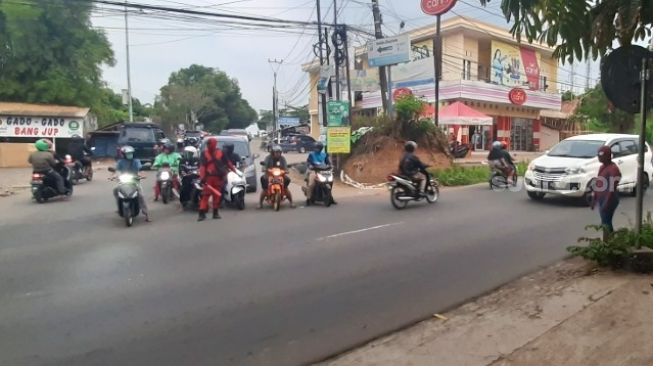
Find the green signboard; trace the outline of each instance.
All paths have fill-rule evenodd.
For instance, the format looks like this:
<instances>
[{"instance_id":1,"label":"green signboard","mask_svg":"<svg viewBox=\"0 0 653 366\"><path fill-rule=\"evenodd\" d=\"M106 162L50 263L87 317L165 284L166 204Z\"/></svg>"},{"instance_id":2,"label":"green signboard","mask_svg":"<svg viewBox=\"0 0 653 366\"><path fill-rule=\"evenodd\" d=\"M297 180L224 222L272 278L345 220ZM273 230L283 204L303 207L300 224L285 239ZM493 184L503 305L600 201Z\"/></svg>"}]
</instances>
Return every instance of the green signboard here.
<instances>
[{"instance_id":1,"label":"green signboard","mask_svg":"<svg viewBox=\"0 0 653 366\"><path fill-rule=\"evenodd\" d=\"M327 119L328 127L346 127L351 126L350 117L350 107L349 102L345 101L329 101L327 104L327 110L328 114Z\"/></svg>"}]
</instances>

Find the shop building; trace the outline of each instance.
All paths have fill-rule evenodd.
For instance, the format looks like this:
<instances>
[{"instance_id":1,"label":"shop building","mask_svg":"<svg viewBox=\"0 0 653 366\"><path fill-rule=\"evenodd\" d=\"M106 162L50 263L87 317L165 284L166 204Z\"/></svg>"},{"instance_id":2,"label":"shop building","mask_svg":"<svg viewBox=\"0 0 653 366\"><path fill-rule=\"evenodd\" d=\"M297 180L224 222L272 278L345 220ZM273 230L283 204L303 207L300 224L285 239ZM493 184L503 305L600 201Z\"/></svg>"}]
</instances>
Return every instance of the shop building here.
<instances>
[{"instance_id":1,"label":"shop building","mask_svg":"<svg viewBox=\"0 0 653 366\"><path fill-rule=\"evenodd\" d=\"M443 55L440 88L441 108L458 101L491 118L493 123L463 125L457 124L441 124L451 135L462 143L476 142L476 149L487 149L494 140L505 141L512 150L529 151L542 151L543 114L549 116L561 111L561 96L558 83L558 62L553 56L554 49L544 45L518 43L506 29L482 22L461 17L454 17L442 22ZM412 46L412 61L392 67L392 90L400 89L418 96L428 103L432 112L435 100L432 40L435 35L435 27L431 25L408 32ZM358 114L372 116L381 112L381 94L378 88L378 69L368 67L366 49L360 49L355 52L355 68L352 72L352 86L355 92L354 111ZM310 97L310 110L313 124L319 128L319 107L317 90L313 88ZM316 83L319 78L319 65L314 64L304 65L304 70L310 74L311 83ZM344 93L342 99L347 99Z\"/></svg>"}]
</instances>

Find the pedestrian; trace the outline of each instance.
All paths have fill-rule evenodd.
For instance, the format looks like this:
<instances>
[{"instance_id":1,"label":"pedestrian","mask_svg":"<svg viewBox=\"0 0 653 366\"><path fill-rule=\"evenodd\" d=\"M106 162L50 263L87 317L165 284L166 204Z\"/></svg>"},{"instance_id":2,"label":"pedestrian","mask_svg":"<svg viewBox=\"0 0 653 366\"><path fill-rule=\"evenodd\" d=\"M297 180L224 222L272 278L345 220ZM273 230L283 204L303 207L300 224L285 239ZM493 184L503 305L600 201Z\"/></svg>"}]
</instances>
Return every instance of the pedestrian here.
<instances>
[{"instance_id":1,"label":"pedestrian","mask_svg":"<svg viewBox=\"0 0 653 366\"><path fill-rule=\"evenodd\" d=\"M603 229L603 238L605 242L614 231L613 222L613 216L619 204L619 194L617 188L619 182L621 178L621 173L618 167L612 160L612 152L610 146L602 146L598 152L598 159L602 164L597 177L593 186L593 195L591 205L592 210L598 205L599 212Z\"/></svg>"},{"instance_id":2,"label":"pedestrian","mask_svg":"<svg viewBox=\"0 0 653 366\"><path fill-rule=\"evenodd\" d=\"M206 149L201 156L200 163L200 178L204 187L202 194L202 198L200 202L198 221L205 221L209 206L209 201L212 197L213 213L213 219L221 219L218 210L220 206L223 187L228 170L235 171L235 167L231 163L217 146L218 144L217 139L212 137L207 140Z\"/></svg>"}]
</instances>

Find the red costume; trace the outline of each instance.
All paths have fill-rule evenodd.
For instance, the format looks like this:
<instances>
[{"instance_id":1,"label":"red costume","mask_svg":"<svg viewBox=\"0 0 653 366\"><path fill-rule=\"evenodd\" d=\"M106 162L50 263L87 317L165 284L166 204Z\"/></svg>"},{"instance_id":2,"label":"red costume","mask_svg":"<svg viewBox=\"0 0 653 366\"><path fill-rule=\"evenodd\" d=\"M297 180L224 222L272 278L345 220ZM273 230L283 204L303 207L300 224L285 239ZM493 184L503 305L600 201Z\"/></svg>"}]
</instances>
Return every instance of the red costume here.
<instances>
[{"instance_id":1,"label":"red costume","mask_svg":"<svg viewBox=\"0 0 653 366\"><path fill-rule=\"evenodd\" d=\"M215 211L219 208L221 200L221 194L223 187L225 177L229 170L234 170L232 163L226 158L221 150L217 148L217 140L211 137L207 142L207 146L200 160L200 177L205 185L202 193L202 197L199 208L200 212L208 212L209 198L213 196L213 207Z\"/></svg>"}]
</instances>

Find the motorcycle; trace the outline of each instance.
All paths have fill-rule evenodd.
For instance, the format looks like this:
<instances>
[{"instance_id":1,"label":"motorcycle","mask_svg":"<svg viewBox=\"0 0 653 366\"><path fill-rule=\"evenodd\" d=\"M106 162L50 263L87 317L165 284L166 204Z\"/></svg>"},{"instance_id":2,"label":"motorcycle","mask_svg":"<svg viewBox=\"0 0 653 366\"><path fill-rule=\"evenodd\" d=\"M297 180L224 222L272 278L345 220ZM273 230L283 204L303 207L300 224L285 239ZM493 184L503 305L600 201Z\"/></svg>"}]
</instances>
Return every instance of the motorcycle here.
<instances>
[{"instance_id":1,"label":"motorcycle","mask_svg":"<svg viewBox=\"0 0 653 366\"><path fill-rule=\"evenodd\" d=\"M174 195L173 189L175 186L174 181L175 177L173 172L168 164L164 164L159 171L157 175L157 184L161 197L163 203L167 204L173 199Z\"/></svg>"},{"instance_id":2,"label":"motorcycle","mask_svg":"<svg viewBox=\"0 0 653 366\"><path fill-rule=\"evenodd\" d=\"M518 181L518 174L515 166L513 164L512 169L512 175L510 181L509 178L502 170L497 167L493 166L492 169L489 180L490 189L505 189L516 186Z\"/></svg>"},{"instance_id":3,"label":"motorcycle","mask_svg":"<svg viewBox=\"0 0 653 366\"><path fill-rule=\"evenodd\" d=\"M89 183L93 178L93 170L91 165L85 166L79 161L73 159L71 155L67 154L64 161L65 165L71 170L71 179L73 184L76 185L79 183L79 180L84 179Z\"/></svg>"},{"instance_id":4,"label":"motorcycle","mask_svg":"<svg viewBox=\"0 0 653 366\"><path fill-rule=\"evenodd\" d=\"M230 171L227 175L227 181L225 187L225 191L223 195L223 201L230 205L239 209L240 210L245 210L245 197L247 185L244 175L241 171L237 170L236 172Z\"/></svg>"},{"instance_id":5,"label":"motorcycle","mask_svg":"<svg viewBox=\"0 0 653 366\"><path fill-rule=\"evenodd\" d=\"M451 155L455 158L461 159L466 157L471 149L469 145L465 144L459 144L454 142L450 144L449 149Z\"/></svg>"},{"instance_id":6,"label":"motorcycle","mask_svg":"<svg viewBox=\"0 0 653 366\"><path fill-rule=\"evenodd\" d=\"M414 181L410 178L399 175L389 175L387 179L388 181L388 188L390 191L391 204L396 209L404 209L407 205L409 201L420 201L424 199L430 204L436 203L439 198L439 182L429 174L426 175L427 183L424 193L420 192L419 183Z\"/></svg>"},{"instance_id":7,"label":"motorcycle","mask_svg":"<svg viewBox=\"0 0 653 366\"><path fill-rule=\"evenodd\" d=\"M199 170L194 169L183 176L181 183L182 187L181 190L185 192L187 191L189 192L187 200L181 202L182 206L186 209L196 209L199 207L199 203L201 199L202 187L199 174Z\"/></svg>"},{"instance_id":8,"label":"motorcycle","mask_svg":"<svg viewBox=\"0 0 653 366\"><path fill-rule=\"evenodd\" d=\"M111 180L118 180L118 186L115 191L117 196L118 212L119 216L123 218L127 227L131 227L134 222L134 218L140 214L141 209L139 199L139 192L138 187L142 178L137 175L128 173L124 173L116 178L111 178ZM108 170L113 173L117 172L114 167L109 167Z\"/></svg>"},{"instance_id":9,"label":"motorcycle","mask_svg":"<svg viewBox=\"0 0 653 366\"><path fill-rule=\"evenodd\" d=\"M268 186L265 198L266 202L272 206L275 211L280 211L281 203L287 198L285 190L284 179L286 174L285 171L278 166L268 169L267 172ZM261 161L261 165L265 165L265 163Z\"/></svg>"},{"instance_id":10,"label":"motorcycle","mask_svg":"<svg viewBox=\"0 0 653 366\"><path fill-rule=\"evenodd\" d=\"M312 168L315 172L315 182L312 194L310 200L307 200L307 205L311 205L317 202L323 202L326 207L330 207L333 202L332 192L334 177L332 167L327 165L322 165L320 166L315 166ZM306 195L308 187L302 187Z\"/></svg>"},{"instance_id":11,"label":"motorcycle","mask_svg":"<svg viewBox=\"0 0 653 366\"><path fill-rule=\"evenodd\" d=\"M34 200L39 203L43 203L47 201L51 198L56 197L61 195L56 188L55 182L44 174L36 172L32 172L31 189ZM71 196L73 193L72 175L71 170L65 164L59 163L55 170L63 177L66 190L65 196Z\"/></svg>"}]
</instances>

